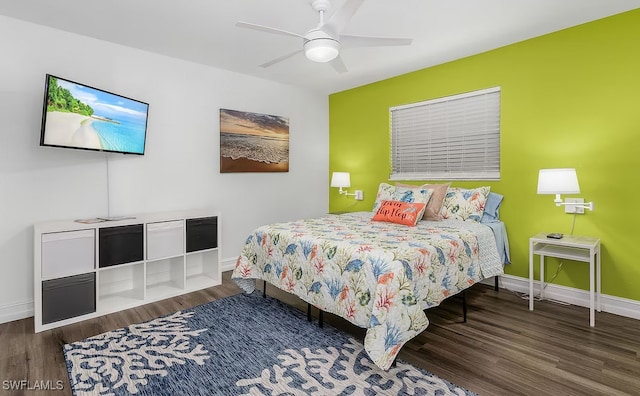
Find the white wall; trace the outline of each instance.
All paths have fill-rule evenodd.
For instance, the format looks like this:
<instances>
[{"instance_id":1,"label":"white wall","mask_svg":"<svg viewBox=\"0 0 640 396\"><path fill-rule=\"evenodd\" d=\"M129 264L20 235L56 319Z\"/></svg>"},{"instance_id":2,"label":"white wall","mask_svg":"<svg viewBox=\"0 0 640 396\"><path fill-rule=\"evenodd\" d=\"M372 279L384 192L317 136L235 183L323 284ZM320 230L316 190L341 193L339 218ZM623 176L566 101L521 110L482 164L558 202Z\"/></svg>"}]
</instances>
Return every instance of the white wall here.
<instances>
[{"instance_id":1,"label":"white wall","mask_svg":"<svg viewBox=\"0 0 640 396\"><path fill-rule=\"evenodd\" d=\"M31 316L33 312L33 223L51 220L85 218L103 215L126 215L188 209L213 208L222 213L222 256L229 265L237 256L243 242L252 229L262 224L324 214L328 206L328 100L325 95L113 44L0 16L0 200L0 322ZM146 102L150 105L146 152L145 156L132 156L38 146L39 140L45 77L48 73ZM220 108L287 116L290 121L290 169L288 173L249 173L219 174L219 112ZM110 199L107 199L107 159L108 165Z\"/></svg>"}]
</instances>

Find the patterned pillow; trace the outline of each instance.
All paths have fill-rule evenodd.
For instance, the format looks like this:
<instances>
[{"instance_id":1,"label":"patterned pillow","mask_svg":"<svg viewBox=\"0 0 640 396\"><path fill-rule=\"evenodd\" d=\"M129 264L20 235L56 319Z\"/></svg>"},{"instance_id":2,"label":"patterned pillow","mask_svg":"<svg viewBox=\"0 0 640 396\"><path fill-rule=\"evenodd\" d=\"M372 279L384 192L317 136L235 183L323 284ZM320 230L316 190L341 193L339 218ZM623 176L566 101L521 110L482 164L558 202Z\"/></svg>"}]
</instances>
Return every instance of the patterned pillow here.
<instances>
[{"instance_id":1,"label":"patterned pillow","mask_svg":"<svg viewBox=\"0 0 640 396\"><path fill-rule=\"evenodd\" d=\"M440 214L445 219L450 219L467 220L479 222L481 220L488 195L491 187L485 186L472 189L467 189L455 187L450 187L444 199Z\"/></svg>"},{"instance_id":2,"label":"patterned pillow","mask_svg":"<svg viewBox=\"0 0 640 396\"><path fill-rule=\"evenodd\" d=\"M380 183L374 206L372 211L377 212L383 200L421 203L427 204L433 192L432 190L422 188L418 186L413 188L403 187L398 187L385 183Z\"/></svg>"},{"instance_id":3,"label":"patterned pillow","mask_svg":"<svg viewBox=\"0 0 640 396\"><path fill-rule=\"evenodd\" d=\"M424 214L423 219L428 220L435 221L442 220L442 217L440 213L445 196L451 183L447 183L443 184L425 184L419 187L425 189L434 190L427 204ZM396 183L396 187L407 187L416 188L416 186L406 185L407 184Z\"/></svg>"},{"instance_id":4,"label":"patterned pillow","mask_svg":"<svg viewBox=\"0 0 640 396\"><path fill-rule=\"evenodd\" d=\"M374 221L382 221L391 222L404 225L415 226L418 220L422 219L423 214L426 207L426 203L413 203L398 201L383 200L378 210L372 219Z\"/></svg>"}]
</instances>

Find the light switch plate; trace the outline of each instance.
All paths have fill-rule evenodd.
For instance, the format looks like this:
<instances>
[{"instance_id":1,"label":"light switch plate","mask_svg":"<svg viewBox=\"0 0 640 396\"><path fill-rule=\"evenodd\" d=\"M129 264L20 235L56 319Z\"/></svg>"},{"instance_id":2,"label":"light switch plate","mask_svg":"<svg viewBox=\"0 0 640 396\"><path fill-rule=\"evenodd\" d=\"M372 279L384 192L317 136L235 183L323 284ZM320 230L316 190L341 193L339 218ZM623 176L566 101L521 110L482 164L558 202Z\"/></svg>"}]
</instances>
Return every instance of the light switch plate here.
<instances>
[{"instance_id":1,"label":"light switch plate","mask_svg":"<svg viewBox=\"0 0 640 396\"><path fill-rule=\"evenodd\" d=\"M565 198L565 213L574 214L574 213L579 214L584 214L584 208L580 207L576 207L575 205L571 205L571 203L584 203L584 199L582 198Z\"/></svg>"}]
</instances>

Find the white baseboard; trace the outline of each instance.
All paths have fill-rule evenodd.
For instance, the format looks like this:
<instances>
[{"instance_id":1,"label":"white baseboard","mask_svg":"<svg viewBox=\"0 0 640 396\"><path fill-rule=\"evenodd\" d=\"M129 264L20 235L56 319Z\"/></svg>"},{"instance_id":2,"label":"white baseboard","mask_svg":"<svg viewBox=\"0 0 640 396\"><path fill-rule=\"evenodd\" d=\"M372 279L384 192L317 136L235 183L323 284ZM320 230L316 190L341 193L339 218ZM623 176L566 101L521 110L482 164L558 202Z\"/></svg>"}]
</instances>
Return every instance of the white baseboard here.
<instances>
[{"instance_id":1,"label":"white baseboard","mask_svg":"<svg viewBox=\"0 0 640 396\"><path fill-rule=\"evenodd\" d=\"M548 284L545 289L544 296L546 298L574 305L585 307L589 307L589 291L553 284ZM602 294L601 297L601 311L640 320L640 301ZM519 292L529 294L529 279L510 275L502 275L500 278L500 287ZM487 284L494 285L494 278L489 278L482 282ZM534 294L538 293L540 288L538 283L534 283Z\"/></svg>"},{"instance_id":2,"label":"white baseboard","mask_svg":"<svg viewBox=\"0 0 640 396\"><path fill-rule=\"evenodd\" d=\"M235 269L235 265L237 260L237 256L236 258L229 258L221 260L221 270L222 272L229 271Z\"/></svg>"},{"instance_id":3,"label":"white baseboard","mask_svg":"<svg viewBox=\"0 0 640 396\"><path fill-rule=\"evenodd\" d=\"M640 301L602 294L601 297L601 311L640 320ZM548 284L545 290L545 297L551 299L583 307L589 307L589 292L584 290L553 284ZM4 323L34 316L34 307L33 300L26 300L7 304L0 305L0 323ZM529 293L529 279L510 275L502 275L500 278L500 287L518 292ZM221 272L233 270L235 267L236 258L229 258L221 261ZM489 278L482 282L482 283L494 286L494 278ZM540 287L534 283L534 292L537 293Z\"/></svg>"},{"instance_id":4,"label":"white baseboard","mask_svg":"<svg viewBox=\"0 0 640 396\"><path fill-rule=\"evenodd\" d=\"M34 316L34 303L32 299L29 300L21 301L0 305L0 323L4 323L22 319Z\"/></svg>"}]
</instances>

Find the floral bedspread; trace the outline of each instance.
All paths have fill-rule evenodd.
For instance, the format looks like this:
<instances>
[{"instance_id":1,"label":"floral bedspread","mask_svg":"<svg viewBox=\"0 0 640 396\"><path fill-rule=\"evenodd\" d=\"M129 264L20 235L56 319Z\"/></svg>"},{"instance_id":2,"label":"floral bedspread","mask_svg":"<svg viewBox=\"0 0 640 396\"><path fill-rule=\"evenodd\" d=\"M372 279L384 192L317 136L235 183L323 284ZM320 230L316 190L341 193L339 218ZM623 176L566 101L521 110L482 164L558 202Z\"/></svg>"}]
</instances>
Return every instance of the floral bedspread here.
<instances>
[{"instance_id":1,"label":"floral bedspread","mask_svg":"<svg viewBox=\"0 0 640 396\"><path fill-rule=\"evenodd\" d=\"M416 227L371 221L372 212L358 212L268 225L257 228L246 240L232 276L248 293L254 290L256 278L265 280L281 289L291 293L322 310L338 315L367 330L364 345L371 359L382 369L388 369L402 346L425 329L429 322L423 310L437 305L443 300L485 278L503 273L492 231L480 223L449 220L436 222L420 221ZM254 279L248 284L241 279Z\"/></svg>"}]
</instances>

